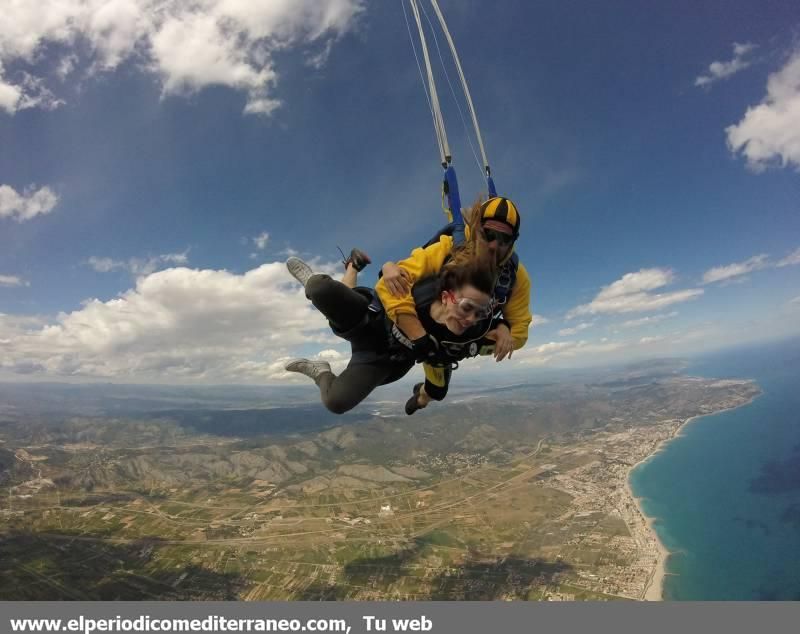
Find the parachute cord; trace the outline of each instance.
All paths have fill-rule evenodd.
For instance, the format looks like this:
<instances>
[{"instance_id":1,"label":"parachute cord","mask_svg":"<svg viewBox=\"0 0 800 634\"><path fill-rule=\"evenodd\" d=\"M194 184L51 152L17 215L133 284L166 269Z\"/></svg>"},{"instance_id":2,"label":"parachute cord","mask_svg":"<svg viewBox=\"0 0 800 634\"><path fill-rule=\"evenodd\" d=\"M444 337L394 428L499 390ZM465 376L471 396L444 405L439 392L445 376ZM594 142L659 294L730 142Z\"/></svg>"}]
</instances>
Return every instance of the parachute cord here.
<instances>
[{"instance_id":1,"label":"parachute cord","mask_svg":"<svg viewBox=\"0 0 800 634\"><path fill-rule=\"evenodd\" d=\"M418 29L424 59L427 73L432 106L434 111L434 126L436 129L437 137L440 147L440 156L442 166L446 166L449 162L451 157L440 106L432 71L426 40L420 17L416 0L409 0L415 19Z\"/></svg>"},{"instance_id":2,"label":"parachute cord","mask_svg":"<svg viewBox=\"0 0 800 634\"><path fill-rule=\"evenodd\" d=\"M428 106L429 111L433 119L435 128L437 145L441 156L443 156L443 150L436 127L436 119L428 92L427 86L420 63L413 37L405 6L406 0L400 0L401 6L403 11L409 37L409 39L415 59L423 89Z\"/></svg>"},{"instance_id":3,"label":"parachute cord","mask_svg":"<svg viewBox=\"0 0 800 634\"><path fill-rule=\"evenodd\" d=\"M449 44L458 72L467 101L478 141L487 177L490 176L490 170L476 114L471 97L455 46L440 9L436 0L431 0L432 5L441 25Z\"/></svg>"},{"instance_id":4,"label":"parachute cord","mask_svg":"<svg viewBox=\"0 0 800 634\"><path fill-rule=\"evenodd\" d=\"M466 137L480 174L484 177L484 172L474 146L471 135L468 129L466 120L458 98L456 94L448 73L433 25L423 4L420 7L430 27L431 31L440 61L444 75L446 79L460 116Z\"/></svg>"}]
</instances>

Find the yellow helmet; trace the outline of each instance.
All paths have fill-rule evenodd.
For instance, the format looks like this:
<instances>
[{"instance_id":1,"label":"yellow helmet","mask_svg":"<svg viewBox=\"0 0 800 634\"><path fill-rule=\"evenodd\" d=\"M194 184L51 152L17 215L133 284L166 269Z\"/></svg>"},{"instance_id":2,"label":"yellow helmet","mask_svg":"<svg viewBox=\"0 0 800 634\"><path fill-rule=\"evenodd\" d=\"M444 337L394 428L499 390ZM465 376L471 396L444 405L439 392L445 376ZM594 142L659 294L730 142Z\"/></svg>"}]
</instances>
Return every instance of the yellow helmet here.
<instances>
[{"instance_id":1,"label":"yellow helmet","mask_svg":"<svg viewBox=\"0 0 800 634\"><path fill-rule=\"evenodd\" d=\"M515 239L519 235L520 217L519 213L515 205L510 199L503 197L493 197L484 202L481 207L481 222L488 220L495 220L503 222L509 225L512 228Z\"/></svg>"}]
</instances>

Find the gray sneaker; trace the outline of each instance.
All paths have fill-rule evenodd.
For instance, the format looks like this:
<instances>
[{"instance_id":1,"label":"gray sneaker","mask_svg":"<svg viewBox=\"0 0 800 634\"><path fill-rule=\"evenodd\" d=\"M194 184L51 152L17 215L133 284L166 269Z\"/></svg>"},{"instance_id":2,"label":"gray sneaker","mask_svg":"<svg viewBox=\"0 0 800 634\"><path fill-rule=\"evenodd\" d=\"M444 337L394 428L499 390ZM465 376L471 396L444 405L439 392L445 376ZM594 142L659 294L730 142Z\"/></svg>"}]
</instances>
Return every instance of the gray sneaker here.
<instances>
[{"instance_id":1,"label":"gray sneaker","mask_svg":"<svg viewBox=\"0 0 800 634\"><path fill-rule=\"evenodd\" d=\"M303 358L291 360L285 367L287 371L300 373L305 375L317 382L322 374L332 372L329 362L323 361L313 361Z\"/></svg>"},{"instance_id":2,"label":"gray sneaker","mask_svg":"<svg viewBox=\"0 0 800 634\"><path fill-rule=\"evenodd\" d=\"M309 265L299 258L292 256L287 259L286 266L291 275L305 288L308 280L314 273Z\"/></svg>"}]
</instances>

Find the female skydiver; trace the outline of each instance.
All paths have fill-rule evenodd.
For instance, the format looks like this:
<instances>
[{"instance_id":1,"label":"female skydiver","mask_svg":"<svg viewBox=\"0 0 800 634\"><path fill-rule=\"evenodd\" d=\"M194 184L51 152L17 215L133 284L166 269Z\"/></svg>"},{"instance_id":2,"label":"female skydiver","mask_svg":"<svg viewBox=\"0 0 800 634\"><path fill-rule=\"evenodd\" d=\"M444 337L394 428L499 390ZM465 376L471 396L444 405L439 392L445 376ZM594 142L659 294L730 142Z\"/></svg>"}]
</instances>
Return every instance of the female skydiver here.
<instances>
[{"instance_id":1,"label":"female skydiver","mask_svg":"<svg viewBox=\"0 0 800 634\"><path fill-rule=\"evenodd\" d=\"M446 395L452 370L464 358L476 355L480 347L488 342L482 339L492 327L492 293L495 283L495 268L492 256L475 241L454 250L451 258L432 275L418 280L412 288L414 311L426 330L421 337L412 338L387 317L382 302L392 297L382 280L376 286L377 296L371 289L351 286L358 269L349 262L343 283L323 274L315 274L305 262L295 257L287 259L287 269L305 288L306 296L328 320L333 332L351 343L352 355L347 368L336 377L327 362L296 359L286 365L286 370L301 373L313 379L319 387L323 404L337 415L348 411L367 397L376 387L399 380L418 362L424 362L426 383L414 385L414 394L405 405L406 414L412 414L433 400L442 400Z\"/></svg>"},{"instance_id":2,"label":"female skydiver","mask_svg":"<svg viewBox=\"0 0 800 634\"><path fill-rule=\"evenodd\" d=\"M495 255L498 277L497 284L492 293L505 321L490 335L495 341L493 353L497 362L510 357L513 351L524 346L528 337L528 329L532 319L530 308L530 278L525 268L514 252L514 246L519 234L520 216L515 204L509 199L502 197L493 197L482 203L478 202L465 214L467 222L467 244L472 243L476 236L486 243L488 250ZM413 322L413 303L410 289L417 280L439 269L455 245L454 236L443 231L423 247L415 249L408 258L398 263L387 262L382 268L382 280L395 299L384 302L388 316L395 321L410 337L419 337L425 334L421 324Z\"/></svg>"}]
</instances>

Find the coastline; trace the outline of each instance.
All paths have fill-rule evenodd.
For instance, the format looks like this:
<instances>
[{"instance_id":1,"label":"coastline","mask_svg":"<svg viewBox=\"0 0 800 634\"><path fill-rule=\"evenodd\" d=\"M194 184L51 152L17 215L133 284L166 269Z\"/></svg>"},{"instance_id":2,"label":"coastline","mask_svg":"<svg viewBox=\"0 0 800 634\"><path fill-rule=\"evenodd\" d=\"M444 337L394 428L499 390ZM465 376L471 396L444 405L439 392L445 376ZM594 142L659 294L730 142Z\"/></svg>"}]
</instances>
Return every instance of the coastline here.
<instances>
[{"instance_id":1,"label":"coastline","mask_svg":"<svg viewBox=\"0 0 800 634\"><path fill-rule=\"evenodd\" d=\"M700 415L693 416L680 422L669 436L656 444L651 452L636 463L627 472L625 478L625 490L628 497L637 510L643 526L653 543L656 553L656 559L654 568L647 581L641 600L646 601L663 601L664 582L666 575L666 561L671 553L662 542L654 526L654 522L657 518L649 516L645 513L641 503L643 497L638 497L634 494L630 484L630 478L633 471L651 459L664 449L666 445L680 435L685 426L697 419L714 415L748 405L764 392L760 392L741 404Z\"/></svg>"},{"instance_id":2,"label":"coastline","mask_svg":"<svg viewBox=\"0 0 800 634\"><path fill-rule=\"evenodd\" d=\"M634 469L648 460L662 449L664 444L675 437L661 442L652 453L631 467L626 474L625 483L625 489L628 496L637 510L641 519L644 528L654 541L656 560L653 570L647 580L641 601L663 601L663 586L666 573L666 561L670 553L665 547L653 525L655 518L646 515L641 504L642 498L635 496L630 485L630 476Z\"/></svg>"}]
</instances>

